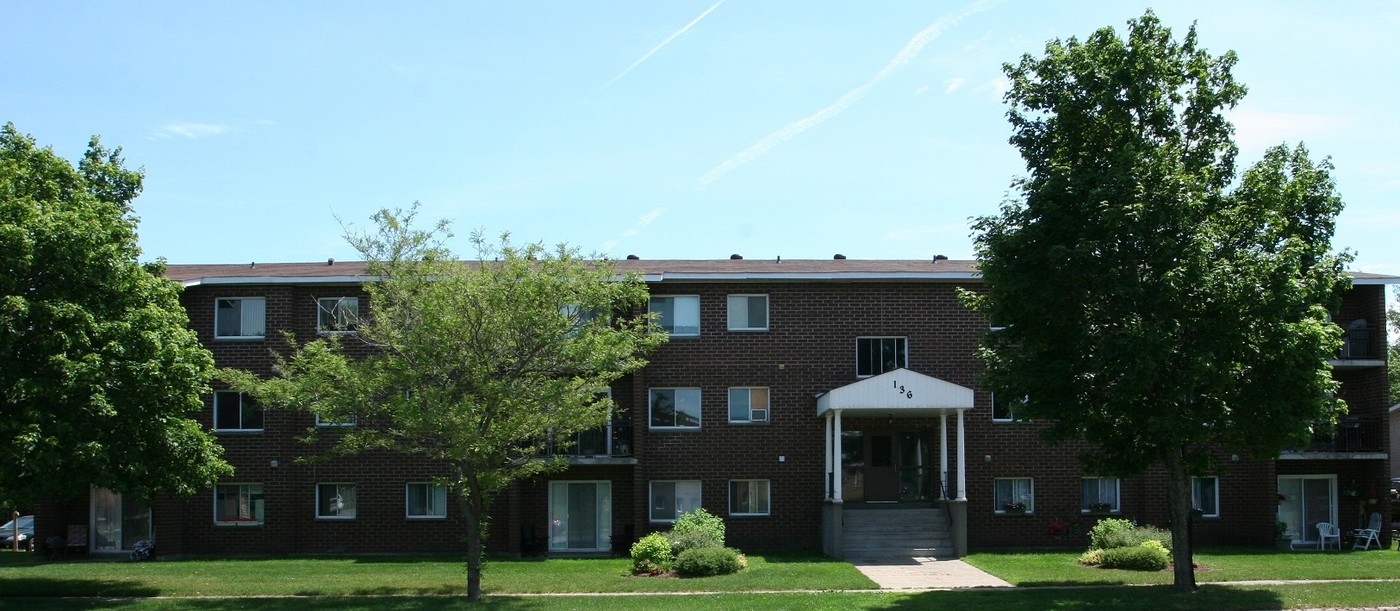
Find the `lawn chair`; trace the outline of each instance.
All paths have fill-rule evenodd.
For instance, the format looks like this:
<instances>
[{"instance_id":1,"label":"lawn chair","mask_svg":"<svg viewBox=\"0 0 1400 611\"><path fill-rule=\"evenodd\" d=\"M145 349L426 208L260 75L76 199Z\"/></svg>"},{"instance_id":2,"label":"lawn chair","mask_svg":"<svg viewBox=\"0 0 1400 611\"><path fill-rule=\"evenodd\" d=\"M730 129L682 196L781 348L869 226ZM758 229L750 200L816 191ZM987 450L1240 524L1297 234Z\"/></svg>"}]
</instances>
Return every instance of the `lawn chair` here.
<instances>
[{"instance_id":1,"label":"lawn chair","mask_svg":"<svg viewBox=\"0 0 1400 611\"><path fill-rule=\"evenodd\" d=\"M1373 542L1379 550L1381 547L1379 536L1381 525L1381 514L1377 512L1370 513L1369 523L1367 528L1353 530L1349 533L1354 539L1353 549L1369 549Z\"/></svg>"},{"instance_id":2,"label":"lawn chair","mask_svg":"<svg viewBox=\"0 0 1400 611\"><path fill-rule=\"evenodd\" d=\"M1336 525L1325 522L1320 522L1316 524L1319 534L1319 549L1326 550L1329 539L1334 542L1336 549L1340 551L1340 530Z\"/></svg>"}]
</instances>

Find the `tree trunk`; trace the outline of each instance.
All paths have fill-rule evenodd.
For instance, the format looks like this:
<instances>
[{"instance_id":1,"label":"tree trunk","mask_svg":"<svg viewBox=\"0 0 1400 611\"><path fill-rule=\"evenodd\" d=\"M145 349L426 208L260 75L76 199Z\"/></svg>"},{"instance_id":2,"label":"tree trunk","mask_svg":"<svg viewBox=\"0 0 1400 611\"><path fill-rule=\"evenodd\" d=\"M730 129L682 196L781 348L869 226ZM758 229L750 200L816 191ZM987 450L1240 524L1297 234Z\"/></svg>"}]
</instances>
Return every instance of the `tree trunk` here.
<instances>
[{"instance_id":1,"label":"tree trunk","mask_svg":"<svg viewBox=\"0 0 1400 611\"><path fill-rule=\"evenodd\" d=\"M464 513L467 529L466 541L467 545L467 596L470 601L478 601L482 600L481 581L483 548L481 526L484 507L482 503L479 487L472 477L467 486L462 492Z\"/></svg>"},{"instance_id":2,"label":"tree trunk","mask_svg":"<svg viewBox=\"0 0 1400 611\"><path fill-rule=\"evenodd\" d=\"M1180 450L1176 450L1167 460L1169 513L1172 526L1172 552L1174 568L1174 590L1185 592L1195 591L1197 587L1195 580L1191 542L1192 502L1189 476Z\"/></svg>"}]
</instances>

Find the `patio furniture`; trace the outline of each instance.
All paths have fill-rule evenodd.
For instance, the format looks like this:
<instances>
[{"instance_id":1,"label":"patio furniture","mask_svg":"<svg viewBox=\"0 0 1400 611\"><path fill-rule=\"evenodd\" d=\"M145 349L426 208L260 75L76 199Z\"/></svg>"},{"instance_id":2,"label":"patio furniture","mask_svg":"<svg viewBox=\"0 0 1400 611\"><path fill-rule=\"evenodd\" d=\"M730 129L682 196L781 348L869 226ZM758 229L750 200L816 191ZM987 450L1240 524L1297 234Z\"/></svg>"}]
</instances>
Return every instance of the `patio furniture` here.
<instances>
[{"instance_id":1,"label":"patio furniture","mask_svg":"<svg viewBox=\"0 0 1400 611\"><path fill-rule=\"evenodd\" d=\"M1379 550L1381 547L1379 536L1381 524L1381 514L1377 512L1370 513L1369 523L1367 528L1354 529L1349 533L1353 540L1353 549L1369 549L1373 542Z\"/></svg>"},{"instance_id":2,"label":"patio furniture","mask_svg":"<svg viewBox=\"0 0 1400 611\"><path fill-rule=\"evenodd\" d=\"M1336 525L1325 522L1320 522L1316 524L1319 534L1319 549L1326 550L1329 540L1333 541L1337 550L1340 550L1340 530Z\"/></svg>"}]
</instances>

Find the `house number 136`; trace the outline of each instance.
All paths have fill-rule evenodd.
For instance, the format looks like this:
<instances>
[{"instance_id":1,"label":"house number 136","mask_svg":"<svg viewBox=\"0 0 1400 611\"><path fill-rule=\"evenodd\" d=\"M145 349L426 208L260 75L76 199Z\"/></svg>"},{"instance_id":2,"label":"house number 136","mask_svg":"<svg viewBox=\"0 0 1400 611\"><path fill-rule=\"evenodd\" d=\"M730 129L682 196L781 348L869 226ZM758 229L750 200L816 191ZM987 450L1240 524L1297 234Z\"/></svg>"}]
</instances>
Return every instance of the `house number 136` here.
<instances>
[{"instance_id":1,"label":"house number 136","mask_svg":"<svg viewBox=\"0 0 1400 611\"><path fill-rule=\"evenodd\" d=\"M906 390L904 386L899 384L898 384L897 380L893 382L893 386L898 394L904 395L906 398L911 399L913 395L912 390Z\"/></svg>"}]
</instances>

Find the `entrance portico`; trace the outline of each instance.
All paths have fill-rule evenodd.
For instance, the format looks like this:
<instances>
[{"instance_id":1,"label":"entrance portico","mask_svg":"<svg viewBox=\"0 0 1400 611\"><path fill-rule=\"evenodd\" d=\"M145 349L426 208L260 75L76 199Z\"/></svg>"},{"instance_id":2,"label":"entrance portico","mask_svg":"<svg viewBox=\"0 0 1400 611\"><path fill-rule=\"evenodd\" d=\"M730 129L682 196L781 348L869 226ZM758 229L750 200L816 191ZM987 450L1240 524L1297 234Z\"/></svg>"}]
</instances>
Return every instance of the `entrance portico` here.
<instances>
[{"instance_id":1,"label":"entrance portico","mask_svg":"<svg viewBox=\"0 0 1400 611\"><path fill-rule=\"evenodd\" d=\"M900 368L834 389L818 396L817 415L825 420L825 476L824 547L829 555L840 556L842 504L847 501L846 481L857 487L849 499L870 502L897 502L901 500L927 500L919 491L925 488L928 474L923 462L925 437L905 431L875 431L868 434L853 435L843 431L843 416L868 422L872 419L884 420L892 426L899 420L939 417L939 468L936 489L939 504L949 508L954 545L960 556L966 552L966 462L964 412L973 408L974 392L970 389L906 369ZM949 485L948 415L956 415L956 486ZM843 440L856 441L860 447L843 447Z\"/></svg>"}]
</instances>

